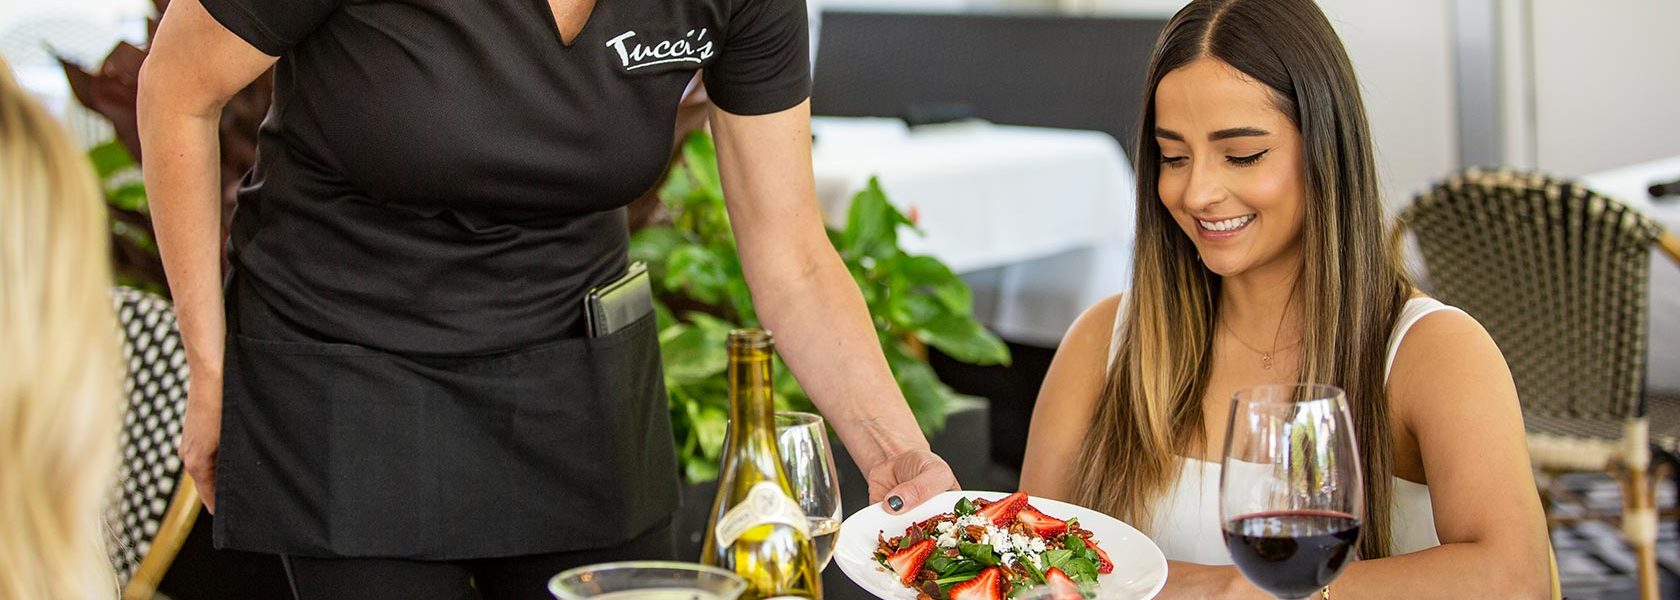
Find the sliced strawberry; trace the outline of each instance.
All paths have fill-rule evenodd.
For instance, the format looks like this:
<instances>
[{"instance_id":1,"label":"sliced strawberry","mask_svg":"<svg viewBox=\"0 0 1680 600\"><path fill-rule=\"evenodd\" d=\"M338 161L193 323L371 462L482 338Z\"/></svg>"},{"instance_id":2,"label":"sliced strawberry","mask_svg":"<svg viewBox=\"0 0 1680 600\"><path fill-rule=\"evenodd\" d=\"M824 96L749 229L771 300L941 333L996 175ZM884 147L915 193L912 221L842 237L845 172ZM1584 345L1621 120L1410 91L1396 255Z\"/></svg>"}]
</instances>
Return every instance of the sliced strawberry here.
<instances>
[{"instance_id":1,"label":"sliced strawberry","mask_svg":"<svg viewBox=\"0 0 1680 600\"><path fill-rule=\"evenodd\" d=\"M1083 600L1084 596L1075 582L1060 569L1052 567L1045 574L1045 581L1051 592L1051 600Z\"/></svg>"},{"instance_id":2,"label":"sliced strawberry","mask_svg":"<svg viewBox=\"0 0 1680 600\"><path fill-rule=\"evenodd\" d=\"M951 600L1002 600L1003 594L1003 572L1001 568L994 566L986 569L973 579L954 586L950 589L949 594Z\"/></svg>"},{"instance_id":3,"label":"sliced strawberry","mask_svg":"<svg viewBox=\"0 0 1680 600\"><path fill-rule=\"evenodd\" d=\"M927 559L935 549L935 541L925 539L893 554L887 558L888 566L897 573L902 584L909 586L914 582Z\"/></svg>"},{"instance_id":4,"label":"sliced strawberry","mask_svg":"<svg viewBox=\"0 0 1680 600\"><path fill-rule=\"evenodd\" d=\"M1112 573L1114 569L1114 565L1107 554L1094 542L1089 542L1089 547L1095 550L1099 558L1098 570L1099 574L1108 574Z\"/></svg>"},{"instance_id":5,"label":"sliced strawberry","mask_svg":"<svg viewBox=\"0 0 1680 600\"><path fill-rule=\"evenodd\" d=\"M1044 514L1028 504L1016 516L1016 520L1025 525L1040 537L1049 537L1061 534L1067 531L1068 527L1066 522Z\"/></svg>"},{"instance_id":6,"label":"sliced strawberry","mask_svg":"<svg viewBox=\"0 0 1680 600\"><path fill-rule=\"evenodd\" d=\"M1013 522L1018 512L1027 505L1027 494L1018 491L1006 497L991 503L980 509L976 514L987 519L995 526L1006 527Z\"/></svg>"}]
</instances>

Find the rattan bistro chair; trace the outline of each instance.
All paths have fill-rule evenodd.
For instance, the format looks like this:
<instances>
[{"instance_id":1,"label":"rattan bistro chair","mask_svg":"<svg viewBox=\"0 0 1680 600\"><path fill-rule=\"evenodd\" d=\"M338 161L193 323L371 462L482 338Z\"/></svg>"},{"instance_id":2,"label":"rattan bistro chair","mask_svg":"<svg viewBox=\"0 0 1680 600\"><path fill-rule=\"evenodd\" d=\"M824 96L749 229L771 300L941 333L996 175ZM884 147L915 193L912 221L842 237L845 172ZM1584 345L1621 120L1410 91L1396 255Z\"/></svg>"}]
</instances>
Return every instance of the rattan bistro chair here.
<instances>
[{"instance_id":1,"label":"rattan bistro chair","mask_svg":"<svg viewBox=\"0 0 1680 600\"><path fill-rule=\"evenodd\" d=\"M1652 248L1662 240L1680 261L1680 246L1654 222L1624 205L1575 184L1534 173L1472 169L1450 177L1419 197L1400 216L1400 226L1415 234L1436 297L1474 315L1486 328L1510 364L1524 413L1529 450L1535 467L1547 473L1608 470L1618 478L1623 490L1622 531L1636 551L1641 597L1657 599L1656 526L1650 443L1673 448L1680 439L1674 422L1652 424L1642 399L1646 354L1648 281Z\"/></svg>"},{"instance_id":2,"label":"rattan bistro chair","mask_svg":"<svg viewBox=\"0 0 1680 600\"><path fill-rule=\"evenodd\" d=\"M192 481L185 473L176 450L185 412L187 381L186 357L173 311L167 300L134 289L117 287L112 294L122 332L126 374L124 388L126 402L120 446L122 451L117 492L107 510L108 550L126 600L150 599L190 531L200 509L200 498Z\"/></svg>"}]
</instances>

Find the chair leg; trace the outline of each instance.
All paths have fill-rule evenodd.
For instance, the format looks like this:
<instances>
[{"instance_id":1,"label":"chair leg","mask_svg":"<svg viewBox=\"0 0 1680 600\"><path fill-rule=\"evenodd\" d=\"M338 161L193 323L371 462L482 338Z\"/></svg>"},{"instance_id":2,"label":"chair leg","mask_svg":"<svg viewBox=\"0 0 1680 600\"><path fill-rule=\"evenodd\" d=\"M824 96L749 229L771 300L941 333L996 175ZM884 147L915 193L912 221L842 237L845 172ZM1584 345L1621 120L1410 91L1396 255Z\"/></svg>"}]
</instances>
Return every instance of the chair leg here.
<instances>
[{"instance_id":1,"label":"chair leg","mask_svg":"<svg viewBox=\"0 0 1680 600\"><path fill-rule=\"evenodd\" d=\"M1654 487L1649 473L1644 469L1630 468L1624 465L1616 469L1616 476L1621 485L1624 504L1622 519L1622 533L1634 550L1636 559L1639 596L1642 600L1659 600L1659 573L1656 561L1656 513L1654 505Z\"/></svg>"},{"instance_id":2,"label":"chair leg","mask_svg":"<svg viewBox=\"0 0 1680 600\"><path fill-rule=\"evenodd\" d=\"M158 532L153 538L151 547L122 591L122 600L151 600L156 595L156 589L192 528L202 507L201 498L191 478L183 471L180 475L178 486L165 513Z\"/></svg>"}]
</instances>

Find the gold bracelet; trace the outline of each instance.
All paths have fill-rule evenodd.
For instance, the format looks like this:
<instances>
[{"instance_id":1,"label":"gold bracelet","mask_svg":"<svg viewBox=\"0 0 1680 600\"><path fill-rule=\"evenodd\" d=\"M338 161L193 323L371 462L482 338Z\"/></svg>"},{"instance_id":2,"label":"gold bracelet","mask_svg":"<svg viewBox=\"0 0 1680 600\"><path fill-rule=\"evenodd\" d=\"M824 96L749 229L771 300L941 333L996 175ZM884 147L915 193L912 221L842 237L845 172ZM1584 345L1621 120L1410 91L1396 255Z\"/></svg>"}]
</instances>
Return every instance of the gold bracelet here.
<instances>
[{"instance_id":1,"label":"gold bracelet","mask_svg":"<svg viewBox=\"0 0 1680 600\"><path fill-rule=\"evenodd\" d=\"M1330 600L1330 586L1325 586L1321 591L1321 600Z\"/></svg>"}]
</instances>

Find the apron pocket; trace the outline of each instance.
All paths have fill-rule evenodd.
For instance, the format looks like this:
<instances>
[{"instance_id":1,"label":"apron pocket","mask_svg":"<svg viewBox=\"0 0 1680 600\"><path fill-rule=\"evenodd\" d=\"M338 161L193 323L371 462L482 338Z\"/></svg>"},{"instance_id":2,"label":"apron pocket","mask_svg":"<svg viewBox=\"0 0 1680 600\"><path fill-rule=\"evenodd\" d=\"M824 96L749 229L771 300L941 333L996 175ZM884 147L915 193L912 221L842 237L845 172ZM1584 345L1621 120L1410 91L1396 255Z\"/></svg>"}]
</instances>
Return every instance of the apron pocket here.
<instances>
[{"instance_id":1,"label":"apron pocket","mask_svg":"<svg viewBox=\"0 0 1680 600\"><path fill-rule=\"evenodd\" d=\"M230 547L307 555L455 559L587 549L621 544L670 515L677 502L676 466L654 322L649 316L610 337L568 339L504 355L482 358L414 359L351 345L269 341L235 334L229 347L228 390L224 403L223 472L228 474L226 529Z\"/></svg>"}]
</instances>

